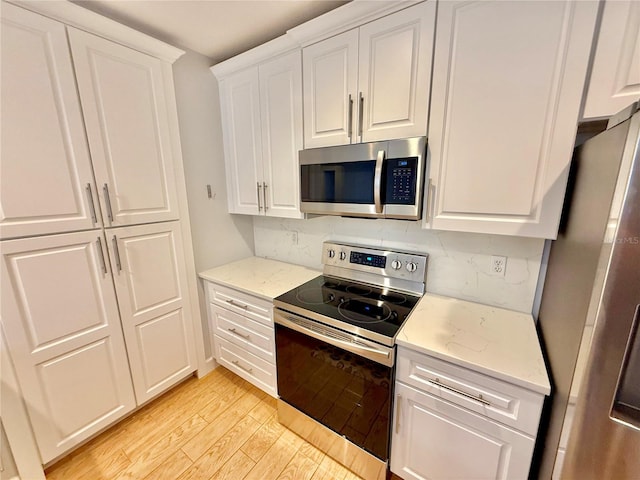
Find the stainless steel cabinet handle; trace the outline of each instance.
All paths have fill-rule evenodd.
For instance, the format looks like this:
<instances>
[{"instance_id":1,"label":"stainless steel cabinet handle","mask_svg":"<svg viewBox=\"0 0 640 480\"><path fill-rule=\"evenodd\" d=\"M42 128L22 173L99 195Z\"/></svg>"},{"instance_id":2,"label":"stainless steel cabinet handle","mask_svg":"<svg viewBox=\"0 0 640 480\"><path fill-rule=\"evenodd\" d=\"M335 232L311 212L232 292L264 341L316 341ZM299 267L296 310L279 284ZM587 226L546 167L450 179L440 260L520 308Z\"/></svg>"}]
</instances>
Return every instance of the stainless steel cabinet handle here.
<instances>
[{"instance_id":1,"label":"stainless steel cabinet handle","mask_svg":"<svg viewBox=\"0 0 640 480\"><path fill-rule=\"evenodd\" d=\"M396 409L395 430L396 434L398 434L400 430L401 407L402 403L402 398L399 394L396 398L396 402L397 406Z\"/></svg>"},{"instance_id":2,"label":"stainless steel cabinet handle","mask_svg":"<svg viewBox=\"0 0 640 480\"><path fill-rule=\"evenodd\" d=\"M234 301L235 300L229 299L227 299L226 302L236 307L246 310L248 309L248 305L244 305Z\"/></svg>"},{"instance_id":3,"label":"stainless steel cabinet handle","mask_svg":"<svg viewBox=\"0 0 640 480\"><path fill-rule=\"evenodd\" d=\"M383 209L381 197L382 183L382 174L383 166L385 158L385 150L380 150L377 154L377 158L375 167L374 182L374 198L375 210L378 214L382 213Z\"/></svg>"},{"instance_id":4,"label":"stainless steel cabinet handle","mask_svg":"<svg viewBox=\"0 0 640 480\"><path fill-rule=\"evenodd\" d=\"M97 224L97 217L92 193L91 184L87 182L86 188L86 192L88 197L90 212L93 224Z\"/></svg>"},{"instance_id":5,"label":"stainless steel cabinet handle","mask_svg":"<svg viewBox=\"0 0 640 480\"><path fill-rule=\"evenodd\" d=\"M227 330L235 335L243 338L247 340L250 340L250 335L245 335L239 332L234 328L228 328Z\"/></svg>"},{"instance_id":6,"label":"stainless steel cabinet handle","mask_svg":"<svg viewBox=\"0 0 640 480\"><path fill-rule=\"evenodd\" d=\"M233 364L240 368L248 373L252 374L252 370L251 368L247 368L243 366L237 361L233 360L232 363Z\"/></svg>"},{"instance_id":7,"label":"stainless steel cabinet handle","mask_svg":"<svg viewBox=\"0 0 640 480\"><path fill-rule=\"evenodd\" d=\"M431 177L429 178L427 183L426 192L426 201L425 210L426 210L425 214L427 223L431 222L432 218L432 208L433 204L432 197L432 188L433 186Z\"/></svg>"},{"instance_id":8,"label":"stainless steel cabinet handle","mask_svg":"<svg viewBox=\"0 0 640 480\"><path fill-rule=\"evenodd\" d=\"M263 182L263 190L264 208L265 213L268 209L267 194L267 190L268 184L267 186L266 182Z\"/></svg>"},{"instance_id":9,"label":"stainless steel cabinet handle","mask_svg":"<svg viewBox=\"0 0 640 480\"><path fill-rule=\"evenodd\" d=\"M112 239L112 242L114 250L115 260L118 273L120 273L122 269L121 262L118 245L117 241L117 237L114 235Z\"/></svg>"},{"instance_id":10,"label":"stainless steel cabinet handle","mask_svg":"<svg viewBox=\"0 0 640 480\"><path fill-rule=\"evenodd\" d=\"M348 114L347 125L348 137L351 143L352 140L353 132L353 99L351 94L349 94L348 99Z\"/></svg>"},{"instance_id":11,"label":"stainless steel cabinet handle","mask_svg":"<svg viewBox=\"0 0 640 480\"><path fill-rule=\"evenodd\" d=\"M450 386L441 383L440 379L437 378L434 380L429 379L428 381L433 384L441 388L448 390L465 397L480 403L486 406L490 406L492 404L483 398L481 394L475 396Z\"/></svg>"},{"instance_id":12,"label":"stainless steel cabinet handle","mask_svg":"<svg viewBox=\"0 0 640 480\"><path fill-rule=\"evenodd\" d=\"M364 98L361 92L359 94L359 110L358 131L358 136L360 137L360 141L362 141L363 128L364 108Z\"/></svg>"},{"instance_id":13,"label":"stainless steel cabinet handle","mask_svg":"<svg viewBox=\"0 0 640 480\"><path fill-rule=\"evenodd\" d=\"M257 182L257 194L258 208L260 212L262 210L261 199L260 200L261 194L261 186L260 182Z\"/></svg>"},{"instance_id":14,"label":"stainless steel cabinet handle","mask_svg":"<svg viewBox=\"0 0 640 480\"><path fill-rule=\"evenodd\" d=\"M104 252L102 248L102 244L101 239L102 238L98 237L96 243L97 243L97 247L99 254L100 261L103 274L105 275L108 273L106 265L105 257L104 256Z\"/></svg>"},{"instance_id":15,"label":"stainless steel cabinet handle","mask_svg":"<svg viewBox=\"0 0 640 480\"><path fill-rule=\"evenodd\" d=\"M105 183L103 186L103 193L104 195L108 218L111 224L113 221L113 215L111 203L109 194L108 185Z\"/></svg>"}]
</instances>

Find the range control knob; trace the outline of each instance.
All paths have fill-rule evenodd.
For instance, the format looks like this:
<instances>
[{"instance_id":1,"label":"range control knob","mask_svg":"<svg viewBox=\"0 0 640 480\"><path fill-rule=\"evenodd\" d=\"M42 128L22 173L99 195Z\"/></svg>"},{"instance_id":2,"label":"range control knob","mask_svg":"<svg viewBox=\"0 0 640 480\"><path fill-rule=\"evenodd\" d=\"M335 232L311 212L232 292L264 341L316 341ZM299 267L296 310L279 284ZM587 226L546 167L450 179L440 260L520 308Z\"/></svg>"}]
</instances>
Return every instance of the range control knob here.
<instances>
[{"instance_id":1,"label":"range control knob","mask_svg":"<svg viewBox=\"0 0 640 480\"><path fill-rule=\"evenodd\" d=\"M402 263L401 261L396 259L392 261L391 265L394 270L397 270L401 269L402 265Z\"/></svg>"},{"instance_id":2,"label":"range control knob","mask_svg":"<svg viewBox=\"0 0 640 480\"><path fill-rule=\"evenodd\" d=\"M331 249L328 249L327 254L328 252L328 257L330 258L334 258L335 256L335 250Z\"/></svg>"},{"instance_id":3,"label":"range control knob","mask_svg":"<svg viewBox=\"0 0 640 480\"><path fill-rule=\"evenodd\" d=\"M342 251L339 254L339 259L341 260L345 260L347 256L346 252Z\"/></svg>"},{"instance_id":4,"label":"range control knob","mask_svg":"<svg viewBox=\"0 0 640 480\"><path fill-rule=\"evenodd\" d=\"M416 271L418 265L414 262L408 262L406 266L407 271L412 272Z\"/></svg>"}]
</instances>

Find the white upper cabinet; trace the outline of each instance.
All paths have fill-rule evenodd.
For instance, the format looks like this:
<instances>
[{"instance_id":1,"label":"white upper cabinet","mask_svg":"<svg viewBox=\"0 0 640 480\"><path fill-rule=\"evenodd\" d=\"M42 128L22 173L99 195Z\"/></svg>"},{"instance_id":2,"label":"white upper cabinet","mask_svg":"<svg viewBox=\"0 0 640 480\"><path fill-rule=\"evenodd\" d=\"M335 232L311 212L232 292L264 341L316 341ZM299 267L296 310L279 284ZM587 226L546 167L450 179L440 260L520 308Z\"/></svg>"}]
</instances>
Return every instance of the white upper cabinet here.
<instances>
[{"instance_id":1,"label":"white upper cabinet","mask_svg":"<svg viewBox=\"0 0 640 480\"><path fill-rule=\"evenodd\" d=\"M303 148L302 129L302 77L300 51L295 51L286 55L260 65L259 71L263 165L263 207L266 215L297 218L301 216L299 208L299 182L298 151Z\"/></svg>"},{"instance_id":2,"label":"white upper cabinet","mask_svg":"<svg viewBox=\"0 0 640 480\"><path fill-rule=\"evenodd\" d=\"M354 143L354 118L358 84L358 29L341 34L310 46L303 49L304 107L304 143L306 148Z\"/></svg>"},{"instance_id":3,"label":"white upper cabinet","mask_svg":"<svg viewBox=\"0 0 640 480\"><path fill-rule=\"evenodd\" d=\"M436 36L428 147L430 188L426 197L426 225L437 229L550 238L556 238L575 136L597 10L597 2L561 2L447 1L439 4Z\"/></svg>"},{"instance_id":4,"label":"white upper cabinet","mask_svg":"<svg viewBox=\"0 0 640 480\"><path fill-rule=\"evenodd\" d=\"M298 151L302 148L302 80L300 50L296 50L255 66L224 77L221 81L220 90L229 208L230 213L300 218L299 203Z\"/></svg>"},{"instance_id":5,"label":"white upper cabinet","mask_svg":"<svg viewBox=\"0 0 640 480\"><path fill-rule=\"evenodd\" d=\"M428 109L436 2L427 1L309 46L303 49L305 148L418 136L425 136L427 129Z\"/></svg>"},{"instance_id":6,"label":"white upper cabinet","mask_svg":"<svg viewBox=\"0 0 640 480\"><path fill-rule=\"evenodd\" d=\"M138 405L142 404L166 389L195 370L196 365L192 317L189 305L187 277L179 222L166 222L154 224L110 229L106 232L125 341L127 346L133 384Z\"/></svg>"},{"instance_id":7,"label":"white upper cabinet","mask_svg":"<svg viewBox=\"0 0 640 480\"><path fill-rule=\"evenodd\" d=\"M436 5L436 1L428 1L367 24L360 28L359 43L359 96L358 110L361 142L367 142L396 138L424 136L427 130L428 112Z\"/></svg>"},{"instance_id":8,"label":"white upper cabinet","mask_svg":"<svg viewBox=\"0 0 640 480\"><path fill-rule=\"evenodd\" d=\"M230 213L250 214L257 215L262 212L262 142L260 126L260 108L258 71L256 67L233 74L221 81L220 88L223 133L228 194L228 207Z\"/></svg>"},{"instance_id":9,"label":"white upper cabinet","mask_svg":"<svg viewBox=\"0 0 640 480\"><path fill-rule=\"evenodd\" d=\"M0 238L16 237L66 231L91 229L99 225L100 219L94 214L97 199L82 117L64 25L31 12L3 2L2 7L1 52L1 95L0 226Z\"/></svg>"},{"instance_id":10,"label":"white upper cabinet","mask_svg":"<svg viewBox=\"0 0 640 480\"><path fill-rule=\"evenodd\" d=\"M640 98L640 3L636 0L609 0L604 3L604 8L587 92L582 117L586 119L605 117L613 115Z\"/></svg>"},{"instance_id":11,"label":"white upper cabinet","mask_svg":"<svg viewBox=\"0 0 640 480\"><path fill-rule=\"evenodd\" d=\"M179 215L171 145L171 133L165 99L161 60L76 29L68 28L69 36L89 145L93 161L97 186L100 191L103 216L106 225L119 226L177 219Z\"/></svg>"},{"instance_id":12,"label":"white upper cabinet","mask_svg":"<svg viewBox=\"0 0 640 480\"><path fill-rule=\"evenodd\" d=\"M113 285L102 230L2 241L1 290L1 306L2 325L43 463L47 463L104 428L136 407Z\"/></svg>"}]
</instances>

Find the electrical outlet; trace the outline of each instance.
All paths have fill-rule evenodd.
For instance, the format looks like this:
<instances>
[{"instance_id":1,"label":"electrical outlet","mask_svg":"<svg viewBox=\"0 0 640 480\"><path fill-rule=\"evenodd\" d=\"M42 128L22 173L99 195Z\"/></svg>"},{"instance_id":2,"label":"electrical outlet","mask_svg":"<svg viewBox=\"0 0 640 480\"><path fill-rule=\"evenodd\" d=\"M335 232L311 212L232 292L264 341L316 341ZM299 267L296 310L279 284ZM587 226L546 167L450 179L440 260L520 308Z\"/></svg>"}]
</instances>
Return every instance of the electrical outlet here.
<instances>
[{"instance_id":1,"label":"electrical outlet","mask_svg":"<svg viewBox=\"0 0 640 480\"><path fill-rule=\"evenodd\" d=\"M291 241L293 245L297 245L298 243L298 232L296 231L290 231Z\"/></svg>"},{"instance_id":2,"label":"electrical outlet","mask_svg":"<svg viewBox=\"0 0 640 480\"><path fill-rule=\"evenodd\" d=\"M491 255L489 274L496 276L504 276L505 274L507 261L507 257L494 255L492 257Z\"/></svg>"}]
</instances>

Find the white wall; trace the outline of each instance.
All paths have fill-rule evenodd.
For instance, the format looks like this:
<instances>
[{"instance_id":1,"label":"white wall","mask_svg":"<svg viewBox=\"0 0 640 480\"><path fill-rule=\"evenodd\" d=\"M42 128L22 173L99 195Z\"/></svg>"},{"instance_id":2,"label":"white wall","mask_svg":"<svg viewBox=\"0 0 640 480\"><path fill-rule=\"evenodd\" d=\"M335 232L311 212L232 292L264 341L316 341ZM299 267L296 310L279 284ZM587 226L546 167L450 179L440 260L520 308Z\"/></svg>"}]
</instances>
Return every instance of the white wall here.
<instances>
[{"instance_id":1,"label":"white wall","mask_svg":"<svg viewBox=\"0 0 640 480\"><path fill-rule=\"evenodd\" d=\"M321 217L305 220L295 220L254 217L254 228L256 255L303 265L320 269L322 242L326 240L335 240L372 246L381 246L414 251L429 253L426 291L529 313L531 314L541 262L544 240L495 235L475 234L424 230L420 228L420 222L389 220L374 220L333 217ZM489 264L491 255L502 255L508 257L505 276L489 276Z\"/></svg>"},{"instance_id":2,"label":"white wall","mask_svg":"<svg viewBox=\"0 0 640 480\"><path fill-rule=\"evenodd\" d=\"M253 255L254 245L252 218L248 216L231 215L227 213L227 199L224 166L224 157L220 113L218 86L217 81L209 69L211 61L206 57L194 52L188 51L174 65L174 77L189 208L193 241L196 270L201 271L235 260ZM206 184L211 184L213 199L208 199Z\"/></svg>"},{"instance_id":3,"label":"white wall","mask_svg":"<svg viewBox=\"0 0 640 480\"><path fill-rule=\"evenodd\" d=\"M173 70L182 149L196 271L200 272L219 265L253 255L254 241L252 217L228 214L218 87L217 81L209 69L211 62L207 57L187 50L186 54L174 63ZM212 361L213 355L211 344L207 340L210 336L207 314L207 308L203 284L199 280L198 289L200 316L204 338L205 358ZM212 199L207 196L207 184L211 185Z\"/></svg>"}]
</instances>

